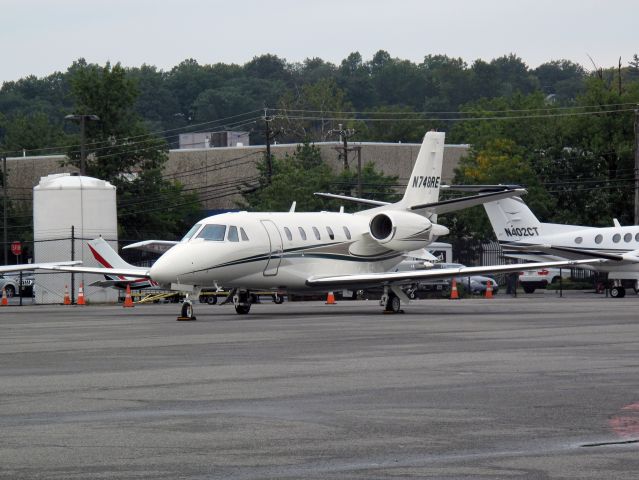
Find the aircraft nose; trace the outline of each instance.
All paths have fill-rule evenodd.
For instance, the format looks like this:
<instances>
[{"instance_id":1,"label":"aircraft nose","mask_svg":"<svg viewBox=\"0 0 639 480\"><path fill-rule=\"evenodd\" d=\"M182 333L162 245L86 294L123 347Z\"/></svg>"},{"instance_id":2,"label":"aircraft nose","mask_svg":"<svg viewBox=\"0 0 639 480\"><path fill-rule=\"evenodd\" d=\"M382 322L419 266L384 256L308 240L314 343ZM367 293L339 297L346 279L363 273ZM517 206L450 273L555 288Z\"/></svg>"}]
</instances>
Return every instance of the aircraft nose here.
<instances>
[{"instance_id":1,"label":"aircraft nose","mask_svg":"<svg viewBox=\"0 0 639 480\"><path fill-rule=\"evenodd\" d=\"M178 270L180 263L176 261L175 256L171 251L167 251L153 264L149 272L152 279L158 283L169 284L176 281L179 273Z\"/></svg>"}]
</instances>

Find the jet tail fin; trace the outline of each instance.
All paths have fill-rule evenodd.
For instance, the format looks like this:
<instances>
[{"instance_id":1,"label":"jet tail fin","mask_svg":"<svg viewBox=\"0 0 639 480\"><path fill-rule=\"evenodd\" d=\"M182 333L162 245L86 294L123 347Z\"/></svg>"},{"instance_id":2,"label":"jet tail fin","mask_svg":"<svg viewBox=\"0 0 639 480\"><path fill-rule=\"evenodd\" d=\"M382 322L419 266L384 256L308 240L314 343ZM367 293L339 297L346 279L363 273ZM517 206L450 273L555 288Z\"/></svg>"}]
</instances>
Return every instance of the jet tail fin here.
<instances>
[{"instance_id":1,"label":"jet tail fin","mask_svg":"<svg viewBox=\"0 0 639 480\"><path fill-rule=\"evenodd\" d=\"M498 241L517 241L524 240L527 242L536 241L537 237L550 235L572 231L581 229L582 227L574 225L564 225L540 222L539 220L520 197L514 197L501 199L493 202L484 203L484 208L488 216Z\"/></svg>"},{"instance_id":2,"label":"jet tail fin","mask_svg":"<svg viewBox=\"0 0 639 480\"><path fill-rule=\"evenodd\" d=\"M128 263L118 255L118 253L101 237L89 241L88 244L91 251L96 260L105 268L131 268L133 269L138 268Z\"/></svg>"},{"instance_id":3,"label":"jet tail fin","mask_svg":"<svg viewBox=\"0 0 639 480\"><path fill-rule=\"evenodd\" d=\"M425 135L411 174L406 190L402 199L397 205L402 208L409 209L415 206L438 202L441 183L441 176L443 160L445 133L430 131Z\"/></svg>"}]
</instances>

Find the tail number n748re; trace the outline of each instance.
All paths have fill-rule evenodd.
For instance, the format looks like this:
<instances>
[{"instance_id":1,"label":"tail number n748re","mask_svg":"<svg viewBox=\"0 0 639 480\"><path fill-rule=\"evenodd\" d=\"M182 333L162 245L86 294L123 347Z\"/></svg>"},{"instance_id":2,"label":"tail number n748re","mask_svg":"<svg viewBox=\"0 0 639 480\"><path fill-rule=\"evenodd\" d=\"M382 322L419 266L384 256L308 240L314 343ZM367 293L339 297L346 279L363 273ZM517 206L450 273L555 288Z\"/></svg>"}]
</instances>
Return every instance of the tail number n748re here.
<instances>
[{"instance_id":1,"label":"tail number n748re","mask_svg":"<svg viewBox=\"0 0 639 480\"><path fill-rule=\"evenodd\" d=\"M439 188L440 177L432 176L414 176L413 179L412 186L418 188Z\"/></svg>"}]
</instances>

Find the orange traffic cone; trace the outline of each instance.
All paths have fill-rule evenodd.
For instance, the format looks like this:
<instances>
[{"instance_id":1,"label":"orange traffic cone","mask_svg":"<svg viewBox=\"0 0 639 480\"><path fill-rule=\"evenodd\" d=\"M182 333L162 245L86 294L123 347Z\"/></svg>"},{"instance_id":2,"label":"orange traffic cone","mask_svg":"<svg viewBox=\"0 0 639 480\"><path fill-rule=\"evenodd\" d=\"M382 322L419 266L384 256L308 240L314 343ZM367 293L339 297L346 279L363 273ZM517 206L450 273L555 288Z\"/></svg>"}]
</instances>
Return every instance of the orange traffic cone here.
<instances>
[{"instance_id":1,"label":"orange traffic cone","mask_svg":"<svg viewBox=\"0 0 639 480\"><path fill-rule=\"evenodd\" d=\"M77 305L85 305L85 299L83 289L83 283L80 283L78 292L77 301Z\"/></svg>"},{"instance_id":2,"label":"orange traffic cone","mask_svg":"<svg viewBox=\"0 0 639 480\"><path fill-rule=\"evenodd\" d=\"M490 281L487 281L485 296L485 298L489 299L493 298L493 294L492 281L488 280Z\"/></svg>"},{"instance_id":3,"label":"orange traffic cone","mask_svg":"<svg viewBox=\"0 0 639 480\"><path fill-rule=\"evenodd\" d=\"M325 303L328 304L333 305L331 304L336 304L334 293L331 290L329 293L328 291L327 299Z\"/></svg>"},{"instance_id":4,"label":"orange traffic cone","mask_svg":"<svg viewBox=\"0 0 639 480\"><path fill-rule=\"evenodd\" d=\"M64 305L70 305L71 303L70 297L69 294L68 285L65 285L65 290L63 302Z\"/></svg>"},{"instance_id":5,"label":"orange traffic cone","mask_svg":"<svg viewBox=\"0 0 639 480\"><path fill-rule=\"evenodd\" d=\"M0 305L5 306L9 305L8 304L8 300L5 287L3 287L2 290L2 298L0 304Z\"/></svg>"},{"instance_id":6,"label":"orange traffic cone","mask_svg":"<svg viewBox=\"0 0 639 480\"><path fill-rule=\"evenodd\" d=\"M123 307L134 307L131 294L130 286L131 285L127 284L126 291L125 299L123 305Z\"/></svg>"},{"instance_id":7,"label":"orange traffic cone","mask_svg":"<svg viewBox=\"0 0 639 480\"><path fill-rule=\"evenodd\" d=\"M451 292L450 299L459 299L459 294L458 292L456 279L453 276L451 286Z\"/></svg>"}]
</instances>

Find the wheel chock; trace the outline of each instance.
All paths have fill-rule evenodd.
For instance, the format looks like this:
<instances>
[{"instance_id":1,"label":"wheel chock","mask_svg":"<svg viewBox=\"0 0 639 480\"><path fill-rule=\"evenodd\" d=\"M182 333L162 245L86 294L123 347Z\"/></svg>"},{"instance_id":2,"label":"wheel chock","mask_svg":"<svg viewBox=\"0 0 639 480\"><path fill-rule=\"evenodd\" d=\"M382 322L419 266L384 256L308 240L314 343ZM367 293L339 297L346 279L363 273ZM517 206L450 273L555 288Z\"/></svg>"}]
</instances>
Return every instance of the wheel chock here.
<instances>
[{"instance_id":1,"label":"wheel chock","mask_svg":"<svg viewBox=\"0 0 639 480\"><path fill-rule=\"evenodd\" d=\"M196 320L196 316L188 317L179 316L175 319L178 321L194 321Z\"/></svg>"}]
</instances>

